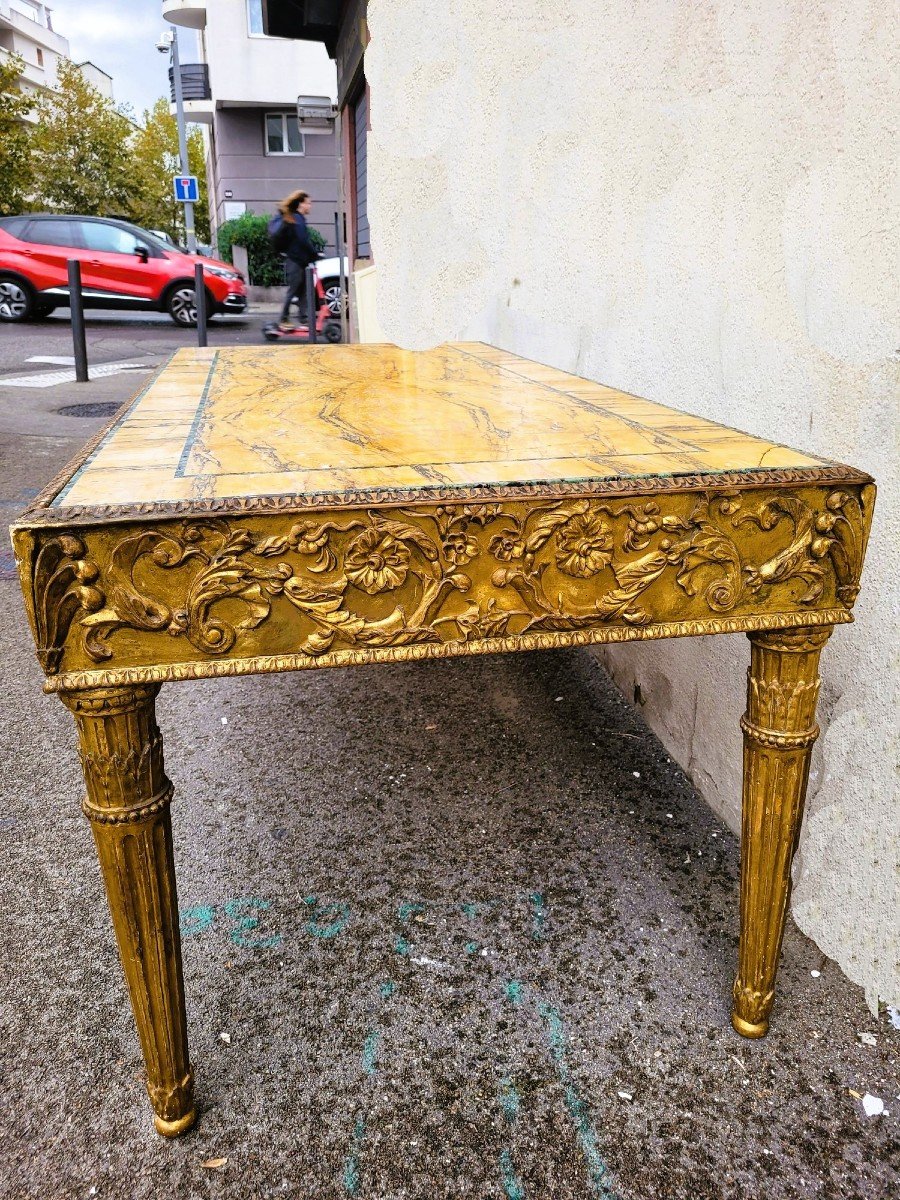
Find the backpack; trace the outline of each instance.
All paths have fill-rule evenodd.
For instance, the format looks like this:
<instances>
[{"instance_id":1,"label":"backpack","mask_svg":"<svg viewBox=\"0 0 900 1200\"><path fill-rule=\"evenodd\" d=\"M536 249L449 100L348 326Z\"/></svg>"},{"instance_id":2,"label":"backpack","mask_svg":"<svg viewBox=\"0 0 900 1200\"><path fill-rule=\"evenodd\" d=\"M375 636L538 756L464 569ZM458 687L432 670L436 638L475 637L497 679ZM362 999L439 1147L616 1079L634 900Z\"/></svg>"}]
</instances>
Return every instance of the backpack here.
<instances>
[{"instance_id":1,"label":"backpack","mask_svg":"<svg viewBox=\"0 0 900 1200\"><path fill-rule=\"evenodd\" d=\"M290 224L285 221L282 213L276 213L268 222L267 231L270 244L275 253L282 254L286 252L291 242L292 230Z\"/></svg>"}]
</instances>

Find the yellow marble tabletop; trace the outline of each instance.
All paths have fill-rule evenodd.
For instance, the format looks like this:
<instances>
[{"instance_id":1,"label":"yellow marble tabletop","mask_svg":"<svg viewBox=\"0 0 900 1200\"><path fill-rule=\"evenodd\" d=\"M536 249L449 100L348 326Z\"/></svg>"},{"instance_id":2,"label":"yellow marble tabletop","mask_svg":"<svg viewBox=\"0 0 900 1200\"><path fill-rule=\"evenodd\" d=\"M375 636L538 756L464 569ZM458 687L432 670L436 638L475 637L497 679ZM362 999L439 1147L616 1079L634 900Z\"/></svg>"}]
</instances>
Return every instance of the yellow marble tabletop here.
<instances>
[{"instance_id":1,"label":"yellow marble tabletop","mask_svg":"<svg viewBox=\"0 0 900 1200\"><path fill-rule=\"evenodd\" d=\"M426 352L405 351L391 345L182 349L128 409L50 503L54 507L162 503L232 497L503 484L821 467L820 459L479 344L448 344Z\"/></svg>"}]
</instances>

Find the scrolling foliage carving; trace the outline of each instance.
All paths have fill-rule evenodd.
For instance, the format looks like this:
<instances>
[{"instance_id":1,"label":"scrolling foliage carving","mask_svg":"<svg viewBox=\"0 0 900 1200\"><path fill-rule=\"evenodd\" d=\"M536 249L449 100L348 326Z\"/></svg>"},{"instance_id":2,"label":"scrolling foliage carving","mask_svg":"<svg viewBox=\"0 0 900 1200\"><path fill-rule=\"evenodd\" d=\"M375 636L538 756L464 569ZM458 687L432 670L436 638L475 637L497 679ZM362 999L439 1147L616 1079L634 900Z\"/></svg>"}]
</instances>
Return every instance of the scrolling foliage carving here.
<instances>
[{"instance_id":1,"label":"scrolling foliage carving","mask_svg":"<svg viewBox=\"0 0 900 1200\"><path fill-rule=\"evenodd\" d=\"M69 627L76 622L85 656L96 664L114 658L114 633L124 629L183 638L205 656L256 653L273 643L262 629L278 600L277 627L291 629L292 648L314 657L339 648L401 647L423 642L464 642L541 631L571 631L607 623L641 626L674 619L711 619L730 612L802 611L824 603L851 605L855 599L865 539L865 518L858 496L846 491L677 493L627 502L585 498L536 502L513 501L308 514L298 518L208 519L130 528L101 544L92 562L81 539L63 534L45 543L37 553L34 584L46 671L56 672Z\"/></svg>"}]
</instances>

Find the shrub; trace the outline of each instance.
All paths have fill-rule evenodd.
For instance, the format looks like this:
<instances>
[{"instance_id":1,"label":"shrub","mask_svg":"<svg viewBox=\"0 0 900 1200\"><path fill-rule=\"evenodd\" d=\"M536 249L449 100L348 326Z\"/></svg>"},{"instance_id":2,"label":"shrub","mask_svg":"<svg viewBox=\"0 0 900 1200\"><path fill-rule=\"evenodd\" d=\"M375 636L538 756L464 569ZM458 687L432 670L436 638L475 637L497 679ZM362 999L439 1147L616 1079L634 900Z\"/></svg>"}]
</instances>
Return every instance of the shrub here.
<instances>
[{"instance_id":1,"label":"shrub","mask_svg":"<svg viewBox=\"0 0 900 1200\"><path fill-rule=\"evenodd\" d=\"M254 285L272 287L282 286L284 279L281 257L273 251L268 238L267 228L270 216L246 213L239 217L225 222L219 228L217 238L219 255L227 262L233 263L232 246L237 245L246 248L248 255L249 282ZM310 240L321 252L327 243L319 231L310 227Z\"/></svg>"}]
</instances>

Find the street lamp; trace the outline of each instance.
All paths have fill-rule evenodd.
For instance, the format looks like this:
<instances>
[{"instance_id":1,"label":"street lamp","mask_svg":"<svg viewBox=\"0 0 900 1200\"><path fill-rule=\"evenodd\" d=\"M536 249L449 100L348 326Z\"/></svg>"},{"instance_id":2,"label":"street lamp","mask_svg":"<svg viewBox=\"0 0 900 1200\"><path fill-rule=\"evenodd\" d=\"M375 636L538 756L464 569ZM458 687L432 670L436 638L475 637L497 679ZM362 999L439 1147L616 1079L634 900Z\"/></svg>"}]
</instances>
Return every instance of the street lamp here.
<instances>
[{"instance_id":1,"label":"street lamp","mask_svg":"<svg viewBox=\"0 0 900 1200\"><path fill-rule=\"evenodd\" d=\"M174 84L181 173L186 176L190 174L188 159L178 41L176 31L171 28L162 33L156 45L157 50L163 54L171 54L171 62ZM188 252L196 255L196 242L194 225L193 202L183 201L185 230Z\"/></svg>"}]
</instances>

